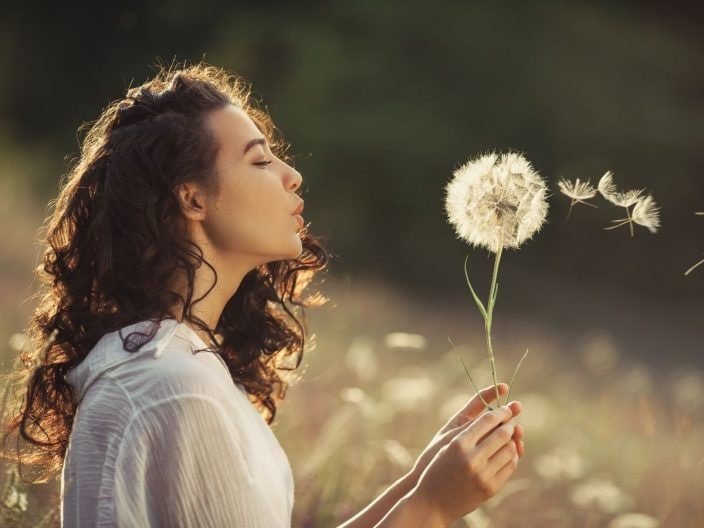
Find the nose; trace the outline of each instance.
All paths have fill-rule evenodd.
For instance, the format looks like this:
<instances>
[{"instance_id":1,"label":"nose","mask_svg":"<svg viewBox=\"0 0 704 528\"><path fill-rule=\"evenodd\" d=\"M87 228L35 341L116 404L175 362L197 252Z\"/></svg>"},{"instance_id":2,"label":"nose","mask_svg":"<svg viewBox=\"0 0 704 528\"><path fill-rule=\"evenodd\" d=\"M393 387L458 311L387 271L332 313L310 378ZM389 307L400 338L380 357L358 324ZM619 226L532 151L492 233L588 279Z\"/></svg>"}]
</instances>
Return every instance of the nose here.
<instances>
[{"instance_id":1,"label":"nose","mask_svg":"<svg viewBox=\"0 0 704 528\"><path fill-rule=\"evenodd\" d=\"M287 178L287 187L290 191L294 191L298 189L302 182L302 176L299 171L292 167L288 166L289 169L286 176Z\"/></svg>"}]
</instances>

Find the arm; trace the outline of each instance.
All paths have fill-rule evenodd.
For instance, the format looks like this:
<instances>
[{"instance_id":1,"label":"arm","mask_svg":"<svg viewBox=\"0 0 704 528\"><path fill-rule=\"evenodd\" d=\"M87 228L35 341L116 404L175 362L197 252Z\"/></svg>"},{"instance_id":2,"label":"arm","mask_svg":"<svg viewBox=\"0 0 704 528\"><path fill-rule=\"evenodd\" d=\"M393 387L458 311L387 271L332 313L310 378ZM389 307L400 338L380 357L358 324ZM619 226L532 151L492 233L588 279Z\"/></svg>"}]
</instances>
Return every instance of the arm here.
<instances>
[{"instance_id":1,"label":"arm","mask_svg":"<svg viewBox=\"0 0 704 528\"><path fill-rule=\"evenodd\" d=\"M410 472L393 483L383 494L378 497L363 510L339 526L338 528L368 528L374 526L403 498L411 491L417 481L417 477Z\"/></svg>"},{"instance_id":2,"label":"arm","mask_svg":"<svg viewBox=\"0 0 704 528\"><path fill-rule=\"evenodd\" d=\"M289 519L276 519L266 491L249 469L239 441L239 432L222 406L215 398L197 394L185 394L164 400L138 411L126 430L116 459L114 492L116 522L118 526L167 526L175 528L214 528L224 526L245 526L253 528L267 528L287 525Z\"/></svg>"},{"instance_id":3,"label":"arm","mask_svg":"<svg viewBox=\"0 0 704 528\"><path fill-rule=\"evenodd\" d=\"M454 437L469 426L485 410L484 401L494 401L496 392L493 385L481 390L481 396L475 395L465 407L459 410L434 437L416 462L412 470L394 483L380 496L362 511L337 528L367 528L372 526L382 528L397 526L420 526L444 526L441 521L437 521L426 514L429 509L414 490L419 478L441 448L448 444ZM524 449L522 440L523 434L521 426L517 426L514 436L518 453L521 457ZM521 407L518 402L511 402L510 407L514 416L520 413ZM498 386L499 394L504 396L508 391L508 385L501 382ZM414 513L408 516L409 511ZM382 524L377 524L382 519Z\"/></svg>"}]
</instances>

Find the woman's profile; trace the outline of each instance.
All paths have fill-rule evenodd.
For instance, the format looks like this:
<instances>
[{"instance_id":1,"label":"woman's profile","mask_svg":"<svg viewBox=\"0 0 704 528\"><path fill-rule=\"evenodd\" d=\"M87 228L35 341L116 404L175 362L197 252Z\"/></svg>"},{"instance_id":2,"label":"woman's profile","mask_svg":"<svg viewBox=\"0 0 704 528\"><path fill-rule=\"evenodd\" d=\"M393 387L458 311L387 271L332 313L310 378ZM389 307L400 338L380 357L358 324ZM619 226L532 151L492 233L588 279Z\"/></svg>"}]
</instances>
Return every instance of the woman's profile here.
<instances>
[{"instance_id":1,"label":"woman's profile","mask_svg":"<svg viewBox=\"0 0 704 528\"><path fill-rule=\"evenodd\" d=\"M39 302L26 330L36 352L25 356L26 399L7 425L5 451L8 437L18 434L35 449L4 455L12 461L44 468L46 475L61 473L61 526L182 527L243 527L270 528L290 526L294 504L293 469L270 427L288 386L280 370L295 370L302 360L306 330L296 311L324 304L324 296L306 291L316 276L325 270L330 256L302 219L301 174L292 165L287 146L268 113L255 102L249 84L223 69L204 63L168 67L103 110L82 141L80 155L66 176L44 226L46 250L36 271L41 283ZM524 449L521 427L510 422L520 411L519 401L489 412L476 395L437 432L409 472L341 527L446 527L498 492L514 472ZM487 402L495 398L494 386L481 391ZM295 358L295 367L281 365L290 356Z\"/></svg>"}]
</instances>

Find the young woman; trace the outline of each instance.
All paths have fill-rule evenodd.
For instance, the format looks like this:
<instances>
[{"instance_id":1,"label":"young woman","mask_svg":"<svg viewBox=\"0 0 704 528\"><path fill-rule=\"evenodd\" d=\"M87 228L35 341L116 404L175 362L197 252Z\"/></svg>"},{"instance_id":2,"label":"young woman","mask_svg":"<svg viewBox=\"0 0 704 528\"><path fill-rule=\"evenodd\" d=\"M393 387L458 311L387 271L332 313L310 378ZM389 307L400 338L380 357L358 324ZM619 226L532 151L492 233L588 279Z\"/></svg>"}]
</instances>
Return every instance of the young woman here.
<instances>
[{"instance_id":1,"label":"young woman","mask_svg":"<svg viewBox=\"0 0 704 528\"><path fill-rule=\"evenodd\" d=\"M319 295L303 296L304 289L329 260L319 240L308 232L302 218L301 174L288 163L287 147L267 113L253 102L248 84L214 65L201 64L165 69L109 106L90 129L81 146L81 155L63 183L46 228L47 250L37 272L46 288L27 330L38 354L23 358L30 371L25 403L8 427L8 434L18 432L38 450L16 453L20 462L44 465L48 474L61 471L61 521L63 526L290 527L294 497L292 472L286 455L269 427L288 386L278 373L280 360L295 353L299 366L304 348L305 329L288 306L318 306L327 299ZM518 401L487 413L476 396L439 431L408 473L360 513L342 527L445 527L497 492L514 471L523 449L522 430L509 422L521 410ZM483 390L484 399L492 402L492 387Z\"/></svg>"}]
</instances>

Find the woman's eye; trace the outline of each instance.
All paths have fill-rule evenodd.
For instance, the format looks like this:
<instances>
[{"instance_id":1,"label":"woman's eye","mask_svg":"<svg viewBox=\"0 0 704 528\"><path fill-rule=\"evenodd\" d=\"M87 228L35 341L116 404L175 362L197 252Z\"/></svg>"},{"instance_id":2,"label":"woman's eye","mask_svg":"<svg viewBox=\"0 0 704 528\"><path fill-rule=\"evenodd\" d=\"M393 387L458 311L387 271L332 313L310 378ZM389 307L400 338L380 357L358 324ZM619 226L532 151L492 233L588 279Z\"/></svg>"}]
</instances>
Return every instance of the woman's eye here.
<instances>
[{"instance_id":1,"label":"woman's eye","mask_svg":"<svg viewBox=\"0 0 704 528\"><path fill-rule=\"evenodd\" d=\"M253 163L256 165L262 166L266 166L270 164L271 163L270 159L269 161L257 162Z\"/></svg>"}]
</instances>

